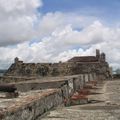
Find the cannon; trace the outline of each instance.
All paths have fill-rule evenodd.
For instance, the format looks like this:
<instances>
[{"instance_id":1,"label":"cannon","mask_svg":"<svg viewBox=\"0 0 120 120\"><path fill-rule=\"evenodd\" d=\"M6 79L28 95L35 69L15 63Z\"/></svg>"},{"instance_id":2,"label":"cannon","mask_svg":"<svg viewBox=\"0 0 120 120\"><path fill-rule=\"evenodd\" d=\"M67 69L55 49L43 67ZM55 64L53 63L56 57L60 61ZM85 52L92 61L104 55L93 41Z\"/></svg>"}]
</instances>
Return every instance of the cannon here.
<instances>
[{"instance_id":1,"label":"cannon","mask_svg":"<svg viewBox=\"0 0 120 120\"><path fill-rule=\"evenodd\" d=\"M4 85L0 85L0 91L3 92L14 92L18 89L13 85L3 84Z\"/></svg>"},{"instance_id":2,"label":"cannon","mask_svg":"<svg viewBox=\"0 0 120 120\"><path fill-rule=\"evenodd\" d=\"M6 93L6 97L9 98L18 97L17 87L16 89L15 85L9 84L0 84L0 92L5 92Z\"/></svg>"}]
</instances>

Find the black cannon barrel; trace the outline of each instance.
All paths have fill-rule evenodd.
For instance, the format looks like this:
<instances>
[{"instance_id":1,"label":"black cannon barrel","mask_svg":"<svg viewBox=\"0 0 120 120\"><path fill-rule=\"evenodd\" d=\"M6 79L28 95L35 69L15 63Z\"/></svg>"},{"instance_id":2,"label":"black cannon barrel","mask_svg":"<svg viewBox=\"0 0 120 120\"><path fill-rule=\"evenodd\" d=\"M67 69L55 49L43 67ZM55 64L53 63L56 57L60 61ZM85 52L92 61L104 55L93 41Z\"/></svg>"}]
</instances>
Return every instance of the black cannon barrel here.
<instances>
[{"instance_id":1,"label":"black cannon barrel","mask_svg":"<svg viewBox=\"0 0 120 120\"><path fill-rule=\"evenodd\" d=\"M14 92L18 89L14 86L16 85L8 84L0 84L0 91L3 92Z\"/></svg>"}]
</instances>

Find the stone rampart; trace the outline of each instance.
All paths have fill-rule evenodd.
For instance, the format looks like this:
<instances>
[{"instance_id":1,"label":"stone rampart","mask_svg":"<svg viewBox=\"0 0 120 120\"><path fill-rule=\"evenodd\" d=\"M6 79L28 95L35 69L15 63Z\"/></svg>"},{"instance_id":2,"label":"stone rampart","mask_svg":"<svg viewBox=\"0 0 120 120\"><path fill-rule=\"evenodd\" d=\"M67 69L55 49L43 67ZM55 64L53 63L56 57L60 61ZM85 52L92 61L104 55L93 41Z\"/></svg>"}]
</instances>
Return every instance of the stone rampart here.
<instances>
[{"instance_id":1,"label":"stone rampart","mask_svg":"<svg viewBox=\"0 0 120 120\"><path fill-rule=\"evenodd\" d=\"M51 90L38 91L34 91L27 93L25 93L18 98L12 99L12 102L11 100L7 100L6 102L6 99L1 101L1 99L0 98L1 103L0 116L0 120L35 120L40 119L41 115L42 115L51 109L58 106L62 104L63 100L61 91L56 89L57 90L49 89Z\"/></svg>"},{"instance_id":2,"label":"stone rampart","mask_svg":"<svg viewBox=\"0 0 120 120\"><path fill-rule=\"evenodd\" d=\"M96 74L100 80L103 79L107 79L111 77L111 74L110 69L108 63L107 63L105 58L105 54L103 53L100 54L98 50L97 49L96 56L85 56L75 57L71 59L66 62L52 63L25 63L17 58L15 58L15 61L10 67L7 71L4 76L13 76L36 77L49 77L54 76L52 77L59 76L65 76L81 74L85 74L96 73Z\"/></svg>"},{"instance_id":3,"label":"stone rampart","mask_svg":"<svg viewBox=\"0 0 120 120\"><path fill-rule=\"evenodd\" d=\"M42 80L43 79L38 80L40 79L29 81L25 81L14 83L9 83L15 85L15 87L16 87L18 91L23 92L31 91L32 90L36 90L51 89L56 89L58 88L62 90L63 94L63 96L69 98L67 97L72 96L73 93L78 90L83 88L88 81L88 80L85 79L89 77L89 75L94 76L90 78L92 79L89 79L89 81L92 81L97 79L94 74L94 73L92 74L83 74L70 76L62 77L63 78L59 77L56 77L56 80L54 77L54 80L52 76L52 78L48 78L46 81L46 79ZM82 77L85 76L87 77Z\"/></svg>"},{"instance_id":4,"label":"stone rampart","mask_svg":"<svg viewBox=\"0 0 120 120\"><path fill-rule=\"evenodd\" d=\"M83 87L87 84L87 80L85 79L90 76L91 76L91 80L90 78L89 81L91 81L96 80L94 73L92 74L83 74L71 76L67 76L63 78L61 78L57 77L53 79L48 78L45 82L45 80L39 81L41 80L36 80L28 81L13 83L8 83L15 85L19 94L19 98L9 99L8 100L4 98L2 99L0 99L1 104L0 107L1 107L0 112L0 120L35 120L40 119L41 116L48 111L53 108L58 106L59 105L63 104L63 103L65 99L70 100L71 96L78 90L83 89ZM85 77L83 76L88 76ZM69 101L68 102L69 104Z\"/></svg>"}]
</instances>

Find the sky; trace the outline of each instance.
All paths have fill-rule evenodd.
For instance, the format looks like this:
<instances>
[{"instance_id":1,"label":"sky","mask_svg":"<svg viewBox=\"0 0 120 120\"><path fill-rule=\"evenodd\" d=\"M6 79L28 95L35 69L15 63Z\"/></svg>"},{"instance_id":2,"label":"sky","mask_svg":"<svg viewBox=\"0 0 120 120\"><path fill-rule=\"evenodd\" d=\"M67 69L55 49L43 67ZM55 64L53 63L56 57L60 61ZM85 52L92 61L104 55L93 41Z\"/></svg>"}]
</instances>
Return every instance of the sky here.
<instances>
[{"instance_id":1,"label":"sky","mask_svg":"<svg viewBox=\"0 0 120 120\"><path fill-rule=\"evenodd\" d=\"M66 61L71 58L75 56L95 55L95 49L100 49L101 51L106 53L106 58L110 65L115 69L120 67L120 40L119 42L120 34L120 0L8 0L0 0L0 69L6 69L14 62L14 58L17 57L25 62L53 62Z\"/></svg>"}]
</instances>

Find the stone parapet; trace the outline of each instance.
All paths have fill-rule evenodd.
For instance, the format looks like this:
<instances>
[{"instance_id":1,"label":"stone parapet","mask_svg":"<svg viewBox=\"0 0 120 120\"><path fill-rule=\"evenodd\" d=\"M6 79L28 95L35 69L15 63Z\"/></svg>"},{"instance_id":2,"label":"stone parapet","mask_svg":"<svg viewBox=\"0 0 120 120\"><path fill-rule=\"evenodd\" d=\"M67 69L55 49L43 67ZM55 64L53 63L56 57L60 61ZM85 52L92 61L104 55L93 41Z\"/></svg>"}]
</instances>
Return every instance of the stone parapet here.
<instances>
[{"instance_id":1,"label":"stone parapet","mask_svg":"<svg viewBox=\"0 0 120 120\"><path fill-rule=\"evenodd\" d=\"M48 89L50 90L34 91L23 93L21 93L21 97L10 100L12 99L0 99L0 120L34 120L39 118L40 117L49 110L53 108L58 106L58 105L62 104L62 100L63 102L61 91L57 89Z\"/></svg>"}]
</instances>

